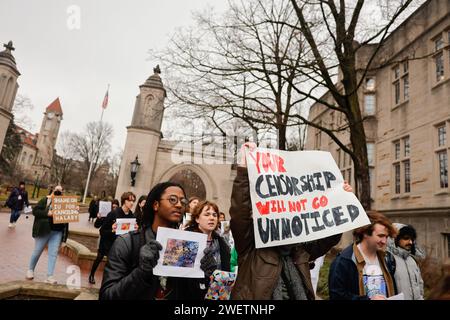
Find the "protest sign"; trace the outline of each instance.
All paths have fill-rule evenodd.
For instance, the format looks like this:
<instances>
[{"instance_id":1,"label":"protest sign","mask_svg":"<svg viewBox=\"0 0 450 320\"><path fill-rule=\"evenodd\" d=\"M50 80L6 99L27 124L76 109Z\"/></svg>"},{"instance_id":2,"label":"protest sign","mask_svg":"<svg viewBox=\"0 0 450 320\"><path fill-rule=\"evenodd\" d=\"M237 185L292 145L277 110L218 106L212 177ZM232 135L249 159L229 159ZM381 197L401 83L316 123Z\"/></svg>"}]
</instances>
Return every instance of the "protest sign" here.
<instances>
[{"instance_id":1,"label":"protest sign","mask_svg":"<svg viewBox=\"0 0 450 320\"><path fill-rule=\"evenodd\" d=\"M105 217L107 216L110 211L111 213L112 207L112 203L109 201L100 201L99 204L99 213L100 217Z\"/></svg>"},{"instance_id":2,"label":"protest sign","mask_svg":"<svg viewBox=\"0 0 450 320\"><path fill-rule=\"evenodd\" d=\"M116 219L117 226L116 231L116 235L120 235L125 234L131 231L133 231L135 230L136 220L135 218L118 218L120 219Z\"/></svg>"},{"instance_id":3,"label":"protest sign","mask_svg":"<svg viewBox=\"0 0 450 320\"><path fill-rule=\"evenodd\" d=\"M292 152L260 148L255 149L246 153L252 203L255 241L256 248L277 246L312 241L348 231L369 224L370 222L362 206L354 194L343 190L344 181L340 171L330 153L322 151L298 151Z\"/></svg>"},{"instance_id":4,"label":"protest sign","mask_svg":"<svg viewBox=\"0 0 450 320\"><path fill-rule=\"evenodd\" d=\"M52 215L54 224L77 222L79 221L79 215L78 196L52 196L51 200L51 204L50 211Z\"/></svg>"},{"instance_id":5,"label":"protest sign","mask_svg":"<svg viewBox=\"0 0 450 320\"><path fill-rule=\"evenodd\" d=\"M200 261L203 256L207 241L207 235L202 233L185 231L169 228L159 227L157 231L157 235L156 239L163 247L160 253L160 257L157 264L153 270L153 275L164 276L182 277L189 278L204 278L204 273L200 268Z\"/></svg>"}]
</instances>

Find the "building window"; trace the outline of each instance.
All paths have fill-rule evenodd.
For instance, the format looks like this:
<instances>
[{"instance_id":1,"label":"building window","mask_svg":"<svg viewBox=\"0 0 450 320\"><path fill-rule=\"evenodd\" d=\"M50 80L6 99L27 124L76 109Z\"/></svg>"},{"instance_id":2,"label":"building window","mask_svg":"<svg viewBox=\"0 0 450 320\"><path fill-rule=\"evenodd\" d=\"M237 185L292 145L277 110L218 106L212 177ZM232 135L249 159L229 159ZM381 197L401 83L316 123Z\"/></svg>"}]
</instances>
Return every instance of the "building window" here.
<instances>
[{"instance_id":1,"label":"building window","mask_svg":"<svg viewBox=\"0 0 450 320\"><path fill-rule=\"evenodd\" d=\"M400 75L400 67L398 66L397 65L394 69L394 79L398 79Z\"/></svg>"},{"instance_id":2,"label":"building window","mask_svg":"<svg viewBox=\"0 0 450 320\"><path fill-rule=\"evenodd\" d=\"M29 165L32 165L33 159L33 155L30 155L29 158Z\"/></svg>"},{"instance_id":3,"label":"building window","mask_svg":"<svg viewBox=\"0 0 450 320\"><path fill-rule=\"evenodd\" d=\"M395 171L395 192L396 194L400 194L400 164L396 164L394 165Z\"/></svg>"},{"instance_id":4,"label":"building window","mask_svg":"<svg viewBox=\"0 0 450 320\"><path fill-rule=\"evenodd\" d=\"M395 97L395 104L399 104L400 102L400 82L396 81L398 82L394 83Z\"/></svg>"},{"instance_id":5,"label":"building window","mask_svg":"<svg viewBox=\"0 0 450 320\"><path fill-rule=\"evenodd\" d=\"M364 110L366 115L375 115L375 95L373 94L366 94L364 97Z\"/></svg>"},{"instance_id":6,"label":"building window","mask_svg":"<svg viewBox=\"0 0 450 320\"><path fill-rule=\"evenodd\" d=\"M439 38L435 40L435 51L439 51L439 50L443 49L444 45L444 42L442 36L440 37Z\"/></svg>"},{"instance_id":7,"label":"building window","mask_svg":"<svg viewBox=\"0 0 450 320\"><path fill-rule=\"evenodd\" d=\"M394 190L395 194L407 193L411 193L411 163L409 158L411 154L410 137L406 136L394 142L394 159L393 163L394 177L395 184L394 185Z\"/></svg>"},{"instance_id":8,"label":"building window","mask_svg":"<svg viewBox=\"0 0 450 320\"><path fill-rule=\"evenodd\" d=\"M435 56L436 80L438 82L444 79L444 61L443 52L440 52Z\"/></svg>"},{"instance_id":9,"label":"building window","mask_svg":"<svg viewBox=\"0 0 450 320\"><path fill-rule=\"evenodd\" d=\"M395 151L395 160L398 160L400 157L400 142L395 142L395 147L394 145Z\"/></svg>"},{"instance_id":10,"label":"building window","mask_svg":"<svg viewBox=\"0 0 450 320\"><path fill-rule=\"evenodd\" d=\"M316 127L315 140L315 148L316 150L320 150L321 146L321 130L317 128Z\"/></svg>"},{"instance_id":11,"label":"building window","mask_svg":"<svg viewBox=\"0 0 450 320\"><path fill-rule=\"evenodd\" d=\"M407 137L403 139L404 147L404 157L409 157L410 155L410 142L409 137Z\"/></svg>"},{"instance_id":12,"label":"building window","mask_svg":"<svg viewBox=\"0 0 450 320\"><path fill-rule=\"evenodd\" d=\"M411 190L410 170L410 161L408 160L403 163L404 165L404 174L405 180L404 178L405 184L405 193L409 193Z\"/></svg>"},{"instance_id":13,"label":"building window","mask_svg":"<svg viewBox=\"0 0 450 320\"><path fill-rule=\"evenodd\" d=\"M446 144L446 128L445 124L439 127L438 128L438 145L439 147L447 145Z\"/></svg>"},{"instance_id":14,"label":"building window","mask_svg":"<svg viewBox=\"0 0 450 320\"><path fill-rule=\"evenodd\" d=\"M374 91L375 89L375 79L373 78L366 78L365 89L368 91Z\"/></svg>"},{"instance_id":15,"label":"building window","mask_svg":"<svg viewBox=\"0 0 450 320\"><path fill-rule=\"evenodd\" d=\"M438 152L439 171L440 177L439 182L440 184L440 188L448 188L448 155L446 151L445 151Z\"/></svg>"},{"instance_id":16,"label":"building window","mask_svg":"<svg viewBox=\"0 0 450 320\"><path fill-rule=\"evenodd\" d=\"M407 59L403 64L403 69L404 73L408 73L409 69L409 62Z\"/></svg>"},{"instance_id":17,"label":"building window","mask_svg":"<svg viewBox=\"0 0 450 320\"><path fill-rule=\"evenodd\" d=\"M405 101L409 99L409 77L407 76L406 75L403 79L404 98Z\"/></svg>"}]
</instances>

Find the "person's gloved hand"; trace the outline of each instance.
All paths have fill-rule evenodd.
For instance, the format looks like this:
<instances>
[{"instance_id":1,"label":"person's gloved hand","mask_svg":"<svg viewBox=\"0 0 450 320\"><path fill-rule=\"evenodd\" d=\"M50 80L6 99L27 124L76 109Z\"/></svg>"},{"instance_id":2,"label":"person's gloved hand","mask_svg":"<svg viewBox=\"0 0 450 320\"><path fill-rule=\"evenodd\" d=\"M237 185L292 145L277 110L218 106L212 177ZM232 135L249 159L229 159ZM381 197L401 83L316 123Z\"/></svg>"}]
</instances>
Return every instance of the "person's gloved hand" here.
<instances>
[{"instance_id":1,"label":"person's gloved hand","mask_svg":"<svg viewBox=\"0 0 450 320\"><path fill-rule=\"evenodd\" d=\"M144 271L144 273L148 274L152 274L153 269L156 265L159 258L159 251L162 250L162 246L158 241L154 240L149 240L151 241L141 247L140 251L139 264L139 268Z\"/></svg>"},{"instance_id":2,"label":"person's gloved hand","mask_svg":"<svg viewBox=\"0 0 450 320\"><path fill-rule=\"evenodd\" d=\"M204 271L206 279L207 278L208 279L217 268L217 263L215 259L212 251L209 247L204 250L204 255L202 259L200 261L200 268Z\"/></svg>"}]
</instances>

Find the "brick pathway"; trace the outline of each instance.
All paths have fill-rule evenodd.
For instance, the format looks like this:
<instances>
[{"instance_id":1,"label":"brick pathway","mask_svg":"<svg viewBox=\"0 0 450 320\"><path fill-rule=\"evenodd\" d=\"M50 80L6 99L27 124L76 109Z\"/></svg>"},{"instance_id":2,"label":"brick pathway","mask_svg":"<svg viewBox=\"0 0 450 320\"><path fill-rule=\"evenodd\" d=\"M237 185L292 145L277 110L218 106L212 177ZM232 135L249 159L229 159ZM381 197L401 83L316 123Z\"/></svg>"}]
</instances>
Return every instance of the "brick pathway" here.
<instances>
[{"instance_id":1,"label":"brick pathway","mask_svg":"<svg viewBox=\"0 0 450 320\"><path fill-rule=\"evenodd\" d=\"M24 280L32 252L34 248L34 240L32 237L32 228L34 217L30 216L27 220L22 214L15 228L8 228L9 219L10 213L0 212L0 283L16 280ZM59 253L56 265L54 277L58 280L58 284L65 284L71 274L65 272L69 266L74 265L71 259ZM39 260L35 270L35 277L34 281L42 282L46 280L48 255L45 249ZM91 287L100 288L102 276L100 269L96 274L96 284L92 285L88 283L88 271L82 271L81 278L81 287ZM80 214L80 222L73 226L78 230L89 230L93 232L98 232L93 226L87 222L88 218L87 214Z\"/></svg>"}]
</instances>

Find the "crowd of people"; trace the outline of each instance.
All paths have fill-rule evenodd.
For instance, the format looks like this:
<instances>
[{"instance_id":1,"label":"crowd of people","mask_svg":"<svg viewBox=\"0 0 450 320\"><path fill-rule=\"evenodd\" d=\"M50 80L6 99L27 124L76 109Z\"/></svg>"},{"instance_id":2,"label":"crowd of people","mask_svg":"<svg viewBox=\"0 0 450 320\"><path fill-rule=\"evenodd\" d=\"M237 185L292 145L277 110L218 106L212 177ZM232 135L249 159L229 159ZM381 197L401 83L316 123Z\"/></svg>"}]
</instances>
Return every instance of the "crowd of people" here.
<instances>
[{"instance_id":1,"label":"crowd of people","mask_svg":"<svg viewBox=\"0 0 450 320\"><path fill-rule=\"evenodd\" d=\"M179 299L200 300L204 298L215 270L238 273L231 294L231 299L246 300L315 300L318 272L326 254L340 242L342 234L338 234L310 242L256 249L248 173L244 157L238 168L232 189L229 228L226 227L226 216L214 202L196 197L188 198L182 185L171 182L163 182L154 186L146 196L140 196L136 204L136 195L126 191L119 200L112 201L111 211L105 217L99 214L98 198L94 198L89 206L89 222L93 222L100 234L97 255L89 276L89 282L95 285L95 273L100 263L107 257L99 295L100 300L123 299ZM424 300L424 286L418 261L424 258L424 252L416 245L417 233L412 225L394 224L385 216L377 212L368 212L370 224L353 230L353 243L339 253L331 264L328 280L330 300L384 300L400 294L406 300ZM162 246L156 239L159 227L170 228L205 234L208 240L199 266L204 273L204 278L171 277L154 275L153 270L158 262ZM26 278L33 279L35 267L44 248L48 246L48 262L47 283L57 283L53 276L59 247L67 238L68 224L54 224L51 215L51 197L63 194L62 186L56 186L52 194L41 199L32 211L34 216L33 233L35 247L31 256ZM28 197L22 183L11 194L9 202L11 209L10 228L16 223L24 206L29 206ZM136 218L135 230L120 236L116 236L117 220L122 218ZM254 144L246 143L241 150L255 148ZM352 193L352 187L345 183L344 190Z\"/></svg>"}]
</instances>

